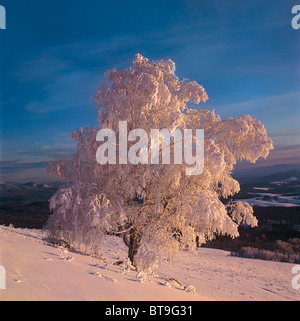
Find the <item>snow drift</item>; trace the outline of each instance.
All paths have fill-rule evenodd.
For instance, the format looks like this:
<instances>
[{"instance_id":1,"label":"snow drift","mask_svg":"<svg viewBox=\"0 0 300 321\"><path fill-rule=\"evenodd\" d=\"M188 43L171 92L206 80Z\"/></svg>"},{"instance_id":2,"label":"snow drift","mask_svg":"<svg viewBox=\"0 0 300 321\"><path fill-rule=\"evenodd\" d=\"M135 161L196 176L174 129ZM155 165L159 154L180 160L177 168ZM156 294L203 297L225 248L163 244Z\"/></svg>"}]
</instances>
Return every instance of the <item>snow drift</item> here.
<instances>
[{"instance_id":1,"label":"snow drift","mask_svg":"<svg viewBox=\"0 0 300 321\"><path fill-rule=\"evenodd\" d=\"M176 263L162 262L155 274L149 275L135 272L126 259L127 255L127 249L120 238L112 236L108 237L102 249L101 255L97 258L73 252L61 246L53 246L45 240L45 231L39 230L17 229L10 227L0 226L0 264L6 269L6 289L0 290L0 300L6 301L17 300L81 300L126 301L159 301L224 300L300 300L300 292L292 287L292 281L295 275L291 274L294 264L231 257L229 252L214 249L198 248L195 253L185 252L180 252Z\"/></svg>"}]
</instances>

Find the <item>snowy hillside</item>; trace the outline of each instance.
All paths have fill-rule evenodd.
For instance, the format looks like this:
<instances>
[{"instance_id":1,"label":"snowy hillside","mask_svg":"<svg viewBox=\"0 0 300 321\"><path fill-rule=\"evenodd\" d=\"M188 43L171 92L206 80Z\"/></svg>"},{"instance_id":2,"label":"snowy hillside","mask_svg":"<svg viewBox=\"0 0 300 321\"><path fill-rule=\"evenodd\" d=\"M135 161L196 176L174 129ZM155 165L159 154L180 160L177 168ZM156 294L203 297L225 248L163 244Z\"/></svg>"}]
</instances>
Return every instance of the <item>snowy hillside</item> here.
<instances>
[{"instance_id":1,"label":"snowy hillside","mask_svg":"<svg viewBox=\"0 0 300 321\"><path fill-rule=\"evenodd\" d=\"M6 289L0 289L0 300L101 300L110 301L125 300L129 301L150 300L160 301L165 300L179 301L190 300L300 300L300 290L293 289L291 283L293 276L292 272L293 264L232 257L229 252L214 249L200 248L193 254L185 252L181 253L174 264L164 262L159 268L155 275L144 275L131 270L129 264L115 264L125 259L127 249L120 238L114 237L109 237L103 248L101 255L98 259L69 251L59 247L54 247L43 240L45 234L40 230L17 229L0 226L0 264L6 269Z\"/></svg>"},{"instance_id":2,"label":"snowy hillside","mask_svg":"<svg viewBox=\"0 0 300 321\"><path fill-rule=\"evenodd\" d=\"M257 193L255 194L260 196L256 197L247 199L241 199L241 200L249 203L250 205L255 206L260 206L264 207L268 206L287 207L300 207L300 200L299 196L285 196L280 194L264 193Z\"/></svg>"}]
</instances>

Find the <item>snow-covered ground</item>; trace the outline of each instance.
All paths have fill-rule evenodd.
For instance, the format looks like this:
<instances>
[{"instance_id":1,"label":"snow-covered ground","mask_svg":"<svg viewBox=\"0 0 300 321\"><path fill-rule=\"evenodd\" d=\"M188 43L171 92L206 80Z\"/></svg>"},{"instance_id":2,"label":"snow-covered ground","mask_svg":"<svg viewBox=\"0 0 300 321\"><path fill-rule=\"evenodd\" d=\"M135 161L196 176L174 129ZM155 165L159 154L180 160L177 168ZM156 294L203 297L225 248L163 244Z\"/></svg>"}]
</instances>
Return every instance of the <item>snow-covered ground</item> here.
<instances>
[{"instance_id":1,"label":"snow-covered ground","mask_svg":"<svg viewBox=\"0 0 300 321\"><path fill-rule=\"evenodd\" d=\"M155 275L144 275L129 269L128 265L117 265L113 264L126 258L127 249L120 238L109 236L103 247L103 251L98 259L50 245L43 239L45 235L39 230L17 229L0 226L0 265L5 267L6 289L0 289L0 300L95 300L116 301L120 300L135 301L143 300L152 301L174 300L178 301L193 300L300 300L300 290L292 288L292 280L295 275L291 273L294 264L248 259L230 256L230 252L213 249L199 248L195 253L181 252L174 264L165 262L161 264Z\"/></svg>"},{"instance_id":2,"label":"snow-covered ground","mask_svg":"<svg viewBox=\"0 0 300 321\"><path fill-rule=\"evenodd\" d=\"M270 182L263 185L269 185L267 186L259 186L253 187L254 192L248 192L249 195L253 194L253 197L239 200L247 202L254 206L269 207L267 206L286 207L300 207L299 185L294 184L300 181L297 177L293 176L286 179L279 181ZM279 189L281 193L276 193ZM286 192L282 192L285 188Z\"/></svg>"},{"instance_id":3,"label":"snow-covered ground","mask_svg":"<svg viewBox=\"0 0 300 321\"><path fill-rule=\"evenodd\" d=\"M250 205L255 206L267 207L271 206L284 207L300 207L299 200L297 199L290 199L286 197L282 197L277 200L263 200L263 198L261 197L254 197L256 198L243 199L239 199L240 201L244 201L249 203Z\"/></svg>"},{"instance_id":4,"label":"snow-covered ground","mask_svg":"<svg viewBox=\"0 0 300 321\"><path fill-rule=\"evenodd\" d=\"M244 201L254 206L260 206L264 207L268 206L289 207L300 207L300 201L299 196L286 196L281 194L265 193L250 193L248 194L253 194L260 195L260 196L247 199L242 199L239 201Z\"/></svg>"},{"instance_id":5,"label":"snow-covered ground","mask_svg":"<svg viewBox=\"0 0 300 321\"><path fill-rule=\"evenodd\" d=\"M298 178L293 176L294 177L290 177L284 180L271 182L271 184L280 185L286 184L290 182L298 181Z\"/></svg>"}]
</instances>

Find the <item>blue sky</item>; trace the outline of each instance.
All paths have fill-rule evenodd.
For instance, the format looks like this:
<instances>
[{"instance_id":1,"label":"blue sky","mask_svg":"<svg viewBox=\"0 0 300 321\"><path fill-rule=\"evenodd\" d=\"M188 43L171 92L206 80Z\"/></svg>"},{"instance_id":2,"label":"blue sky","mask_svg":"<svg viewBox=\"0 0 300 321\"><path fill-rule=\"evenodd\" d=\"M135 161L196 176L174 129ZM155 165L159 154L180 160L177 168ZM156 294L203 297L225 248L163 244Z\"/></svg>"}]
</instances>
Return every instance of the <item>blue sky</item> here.
<instances>
[{"instance_id":1,"label":"blue sky","mask_svg":"<svg viewBox=\"0 0 300 321\"><path fill-rule=\"evenodd\" d=\"M263 122L276 147L267 160L260 160L256 166L269 166L276 164L300 164L300 31L291 28L291 9L298 2L291 0L254 0L250 1L232 0L171 0L126 0L84 0L59 0L46 1L1 0L0 4L6 7L7 30L0 30L0 95L1 117L1 181L52 180L56 178L46 174L47 163L51 160L68 156L74 150L74 146L67 136L73 129L88 125L96 125L97 109L91 98L106 70L114 67L125 68L131 64L135 54L140 53L151 60L170 58L176 63L176 74L181 78L189 78L203 85L210 99L201 108L213 109L223 118L234 117L247 113Z\"/></svg>"}]
</instances>

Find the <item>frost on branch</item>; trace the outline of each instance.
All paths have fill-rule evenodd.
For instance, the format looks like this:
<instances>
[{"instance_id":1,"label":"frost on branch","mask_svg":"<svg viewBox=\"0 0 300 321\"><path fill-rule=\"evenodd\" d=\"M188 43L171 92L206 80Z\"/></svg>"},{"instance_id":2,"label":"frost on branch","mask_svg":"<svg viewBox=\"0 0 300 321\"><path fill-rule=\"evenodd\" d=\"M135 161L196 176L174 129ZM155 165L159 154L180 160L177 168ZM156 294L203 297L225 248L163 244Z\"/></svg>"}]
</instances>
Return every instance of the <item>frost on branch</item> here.
<instances>
[{"instance_id":1,"label":"frost on branch","mask_svg":"<svg viewBox=\"0 0 300 321\"><path fill-rule=\"evenodd\" d=\"M235 222L239 225L241 224L245 224L250 226L253 227L257 226L258 221L257 220L253 215L253 209L251 205L249 203L241 201L231 201L227 206L229 214L234 222Z\"/></svg>"},{"instance_id":2,"label":"frost on branch","mask_svg":"<svg viewBox=\"0 0 300 321\"><path fill-rule=\"evenodd\" d=\"M189 101L197 104L206 102L208 98L204 88L194 81L179 80L175 73L175 63L170 60L150 61L138 53L131 66L123 70L112 69L104 73L108 82L100 84L93 97L98 107L98 126L81 128L73 131L70 136L77 144L77 150L71 159L52 162L48 168L70 184L61 188L51 199L50 207L53 213L50 217L47 226L55 238L62 239L75 248L95 254L99 251L103 237L109 233L116 234L127 233L129 249L128 255L133 265L140 270L154 270L161 258L173 259L176 251L183 249L193 250L197 245L212 239L217 235L238 236L238 224L257 225L251 205L241 202L222 203L219 198L227 198L238 192L240 188L239 183L230 176L238 159L254 162L260 157L266 157L273 147L264 127L260 122L248 115L223 120L213 111L205 109L193 109L188 107ZM128 132L136 128L144 129L150 138L151 129L178 129L182 132L186 129L204 129L204 169L201 175L187 176L185 172L186 164L131 164L99 165L96 160L96 151L100 144L96 140L96 134L100 128L112 129L119 138L119 121L127 121ZM174 159L174 141L171 141L171 159Z\"/></svg>"}]
</instances>

